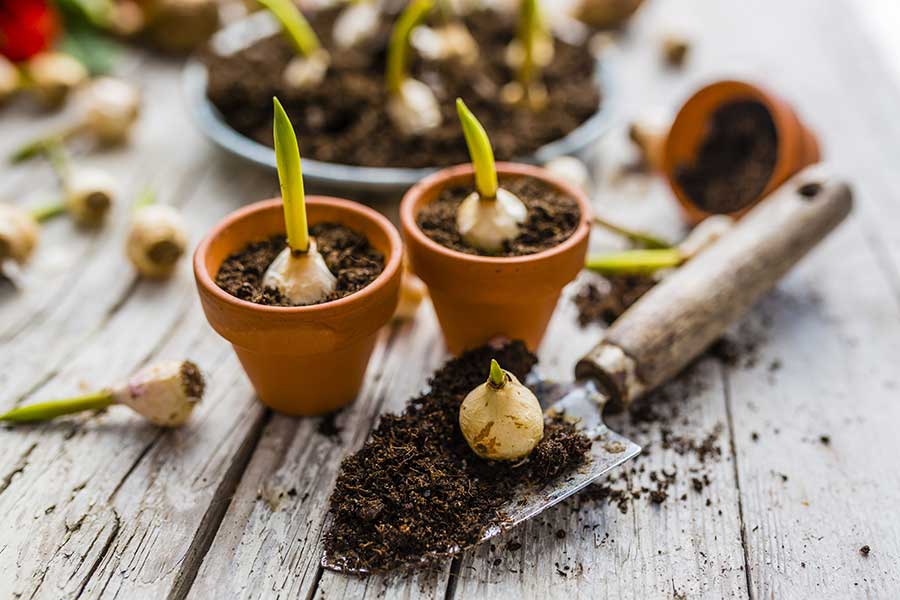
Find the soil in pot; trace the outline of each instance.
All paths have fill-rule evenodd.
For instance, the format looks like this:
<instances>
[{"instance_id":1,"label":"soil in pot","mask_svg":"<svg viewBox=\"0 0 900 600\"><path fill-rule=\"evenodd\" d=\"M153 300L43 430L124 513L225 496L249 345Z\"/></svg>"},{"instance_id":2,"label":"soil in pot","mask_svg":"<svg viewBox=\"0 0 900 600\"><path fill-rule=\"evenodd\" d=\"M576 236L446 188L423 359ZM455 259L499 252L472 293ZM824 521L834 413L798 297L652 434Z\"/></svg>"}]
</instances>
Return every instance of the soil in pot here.
<instances>
[{"instance_id":1,"label":"soil in pot","mask_svg":"<svg viewBox=\"0 0 900 600\"><path fill-rule=\"evenodd\" d=\"M542 76L549 93L547 108L537 113L524 108L513 108L500 102L500 89L515 77L505 62L504 53L516 30L515 16L486 10L476 11L464 20L480 48L480 60L473 66L423 60L411 51L411 75L432 87L441 105L444 124L422 136L405 137L397 131L384 110L388 96L384 78L387 42L403 2L391 1L373 38L350 50L335 50L330 34L339 9L328 9L306 15L323 44L332 54L332 62L325 80L313 89L297 92L287 89L282 82L283 71L294 51L281 34L272 35L230 56L220 56L208 49L203 59L209 67L208 97L234 129L265 145L272 146L272 96L278 96L297 128L301 153L306 158L344 164L377 167L442 167L469 161L467 150L459 129L455 105L456 97L463 98L491 135L498 161L527 156L542 146L571 132L598 111L601 99L594 77L595 60L586 46L575 46L556 39L554 61L543 70ZM440 24L435 16L432 25Z\"/></svg>"},{"instance_id":2,"label":"soil in pot","mask_svg":"<svg viewBox=\"0 0 900 600\"><path fill-rule=\"evenodd\" d=\"M772 175L777 157L777 134L772 116L764 105L755 101L738 101L721 106L711 115L707 132L699 148L694 163L681 165L676 170L676 180L698 208L709 213L730 213L745 207L763 192Z\"/></svg>"},{"instance_id":3,"label":"soil in pot","mask_svg":"<svg viewBox=\"0 0 900 600\"><path fill-rule=\"evenodd\" d=\"M577 228L581 217L581 212L577 202L557 189L537 179L522 177L500 179L501 187L516 195L525 205L528 211L527 218L518 237L505 243L504 249L492 256L520 256L536 253L554 247L569 238ZM473 191L473 186L454 186L443 190L435 200L422 207L416 216L417 225L426 236L445 247L469 254L488 255L464 241L458 230L456 218L458 207Z\"/></svg>"},{"instance_id":4,"label":"soil in pot","mask_svg":"<svg viewBox=\"0 0 900 600\"><path fill-rule=\"evenodd\" d=\"M459 405L470 390L484 382L491 357L522 380L537 361L521 342L513 342L497 347L482 346L446 363L429 381L431 390L411 400L402 415L385 414L363 448L344 460L329 506L334 522L325 537L325 549L348 567L377 571L391 570L430 552L441 552L453 547L465 547L478 541L484 528L503 520L502 508L524 484L541 486L584 463L591 442L570 424L556 419L546 423L543 439L524 463L516 466L482 460L470 450L458 426Z\"/></svg>"},{"instance_id":5,"label":"soil in pot","mask_svg":"<svg viewBox=\"0 0 900 600\"><path fill-rule=\"evenodd\" d=\"M362 289L374 281L384 269L385 261L383 254L373 247L364 236L343 225L332 223L320 223L310 227L310 234L316 241L318 249L330 271L337 279L335 290L318 303L324 303L342 298ZM229 256L222 264L216 276L216 284L230 294L240 299L264 305L291 306L280 292L262 286L263 277L270 264L286 246L286 236L278 234L268 239L250 243L243 249Z\"/></svg>"}]
</instances>

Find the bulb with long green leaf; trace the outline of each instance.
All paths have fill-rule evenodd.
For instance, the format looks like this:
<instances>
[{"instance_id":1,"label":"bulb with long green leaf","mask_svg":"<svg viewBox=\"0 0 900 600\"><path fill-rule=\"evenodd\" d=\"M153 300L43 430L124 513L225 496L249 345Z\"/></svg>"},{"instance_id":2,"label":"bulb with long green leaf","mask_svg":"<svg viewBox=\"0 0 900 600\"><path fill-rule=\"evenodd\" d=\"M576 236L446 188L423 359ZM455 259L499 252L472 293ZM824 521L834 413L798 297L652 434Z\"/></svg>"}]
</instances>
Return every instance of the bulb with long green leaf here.
<instances>
[{"instance_id":1,"label":"bulb with long green leaf","mask_svg":"<svg viewBox=\"0 0 900 600\"><path fill-rule=\"evenodd\" d=\"M433 8L433 2L429 0L413 0L402 13L393 30L390 38L387 58L386 81L389 97L387 104L387 112L393 123L402 134L408 136L419 135L440 126L442 119L440 106L434 93L428 85L411 77L409 73L409 56L410 40L413 30L423 22Z\"/></svg>"},{"instance_id":2,"label":"bulb with long green leaf","mask_svg":"<svg viewBox=\"0 0 900 600\"><path fill-rule=\"evenodd\" d=\"M337 279L329 270L313 239L309 235L300 155L297 138L292 125L280 102L274 98L274 137L277 167L283 202L288 245L273 261L264 275L263 286L281 293L292 305L300 306L318 303L334 291Z\"/></svg>"},{"instance_id":3,"label":"bulb with long green leaf","mask_svg":"<svg viewBox=\"0 0 900 600\"><path fill-rule=\"evenodd\" d=\"M296 53L285 68L282 77L285 84L290 88L298 91L311 88L321 83L324 79L331 61L329 53L324 49L311 26L293 0L257 0L257 2L271 13L281 25L283 34L292 45Z\"/></svg>"},{"instance_id":4,"label":"bulb with long green leaf","mask_svg":"<svg viewBox=\"0 0 900 600\"><path fill-rule=\"evenodd\" d=\"M164 361L144 368L136 373L124 384L83 395L18 407L0 415L0 422L26 423L50 420L57 417L92 410L100 410L117 404L126 405L154 424L165 427L176 427L184 424L203 395L205 388L205 380L197 367L192 361Z\"/></svg>"},{"instance_id":5,"label":"bulb with long green leaf","mask_svg":"<svg viewBox=\"0 0 900 600\"><path fill-rule=\"evenodd\" d=\"M523 104L536 111L546 106L548 92L541 81L541 70L552 62L554 54L554 40L542 17L538 0L521 0L518 25L516 37L507 48L506 59L507 63L516 73L516 80L503 87L502 96L507 103L516 104Z\"/></svg>"},{"instance_id":6,"label":"bulb with long green leaf","mask_svg":"<svg viewBox=\"0 0 900 600\"><path fill-rule=\"evenodd\" d=\"M376 0L351 0L336 18L332 31L332 38L336 46L343 49L352 48L372 38L377 32L381 12Z\"/></svg>"},{"instance_id":7,"label":"bulb with long green leaf","mask_svg":"<svg viewBox=\"0 0 900 600\"><path fill-rule=\"evenodd\" d=\"M502 250L505 244L519 236L522 224L527 220L527 208L521 200L511 192L499 186L493 151L487 134L483 127L461 99L457 99L457 110L475 172L475 189L459 206L456 217L458 231L467 243L487 253L496 253Z\"/></svg>"}]
</instances>

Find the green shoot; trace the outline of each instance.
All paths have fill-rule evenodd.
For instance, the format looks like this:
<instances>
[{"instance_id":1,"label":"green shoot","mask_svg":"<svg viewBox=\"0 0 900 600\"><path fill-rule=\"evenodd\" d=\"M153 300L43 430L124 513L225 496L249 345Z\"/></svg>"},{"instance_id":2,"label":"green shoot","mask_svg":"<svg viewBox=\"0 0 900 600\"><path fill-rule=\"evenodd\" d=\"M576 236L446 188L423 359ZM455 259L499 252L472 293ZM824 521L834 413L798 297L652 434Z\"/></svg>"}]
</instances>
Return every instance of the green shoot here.
<instances>
[{"instance_id":1,"label":"green shoot","mask_svg":"<svg viewBox=\"0 0 900 600\"><path fill-rule=\"evenodd\" d=\"M676 267L682 264L686 257L681 251L675 248L655 249L631 250L607 254L589 256L586 264L586 268L604 275L647 275L663 269Z\"/></svg>"},{"instance_id":2,"label":"green shoot","mask_svg":"<svg viewBox=\"0 0 900 600\"><path fill-rule=\"evenodd\" d=\"M611 222L599 216L594 216L594 223L612 232L622 236L637 244L649 249L664 249L671 248L672 244L645 232L631 230Z\"/></svg>"},{"instance_id":3,"label":"green shoot","mask_svg":"<svg viewBox=\"0 0 900 600\"><path fill-rule=\"evenodd\" d=\"M277 98L273 98L274 108L274 142L277 166L283 202L288 244L293 253L306 253L309 248L309 238L301 162L297 138L289 118Z\"/></svg>"},{"instance_id":4,"label":"green shoot","mask_svg":"<svg viewBox=\"0 0 900 600\"><path fill-rule=\"evenodd\" d=\"M493 387L500 387L504 385L505 381L505 374L503 370L495 359L492 359L490 367L489 382Z\"/></svg>"},{"instance_id":5,"label":"green shoot","mask_svg":"<svg viewBox=\"0 0 900 600\"><path fill-rule=\"evenodd\" d=\"M468 108L462 99L458 98L456 103L458 115L462 126L464 135L475 170L476 188L480 196L485 199L492 199L496 197L498 186L498 179L493 151L487 133L481 124Z\"/></svg>"},{"instance_id":6,"label":"green shoot","mask_svg":"<svg viewBox=\"0 0 900 600\"><path fill-rule=\"evenodd\" d=\"M142 208L156 203L156 195L154 190L148 185L143 187L138 194L134 202L133 210L136 211Z\"/></svg>"},{"instance_id":7,"label":"green shoot","mask_svg":"<svg viewBox=\"0 0 900 600\"><path fill-rule=\"evenodd\" d=\"M49 420L59 416L76 413L88 410L98 410L114 404L113 395L108 389L100 392L66 399L49 401L16 408L0 415L0 421L19 422L29 422Z\"/></svg>"},{"instance_id":8,"label":"green shoot","mask_svg":"<svg viewBox=\"0 0 900 600\"><path fill-rule=\"evenodd\" d=\"M30 212L31 216L38 222L44 222L66 211L66 205L62 202L59 202L50 204L33 209Z\"/></svg>"},{"instance_id":9,"label":"green shoot","mask_svg":"<svg viewBox=\"0 0 900 600\"><path fill-rule=\"evenodd\" d=\"M522 63L518 73L518 81L526 91L535 79L537 68L535 54L535 46L541 31L542 24L537 0L522 0L519 19L519 25L517 35L523 51Z\"/></svg>"},{"instance_id":10,"label":"green shoot","mask_svg":"<svg viewBox=\"0 0 900 600\"><path fill-rule=\"evenodd\" d=\"M409 42L412 31L424 20L433 8L433 0L413 0L402 13L394 27L390 37L387 60L386 79L388 91L392 96L399 93L403 83L408 76L408 54Z\"/></svg>"},{"instance_id":11,"label":"green shoot","mask_svg":"<svg viewBox=\"0 0 900 600\"><path fill-rule=\"evenodd\" d=\"M271 12L281 25L285 35L301 56L308 57L320 49L321 43L309 23L293 0L256 0L259 4Z\"/></svg>"}]
</instances>

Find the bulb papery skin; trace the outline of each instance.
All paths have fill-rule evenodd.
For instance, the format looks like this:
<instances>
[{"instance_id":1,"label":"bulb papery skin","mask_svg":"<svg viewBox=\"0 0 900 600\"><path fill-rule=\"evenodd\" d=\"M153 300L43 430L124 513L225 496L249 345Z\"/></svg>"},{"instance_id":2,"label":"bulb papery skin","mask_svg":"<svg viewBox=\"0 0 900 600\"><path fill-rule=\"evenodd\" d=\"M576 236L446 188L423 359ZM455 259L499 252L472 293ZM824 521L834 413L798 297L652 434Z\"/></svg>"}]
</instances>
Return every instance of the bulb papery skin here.
<instances>
[{"instance_id":1,"label":"bulb papery skin","mask_svg":"<svg viewBox=\"0 0 900 600\"><path fill-rule=\"evenodd\" d=\"M93 81L84 92L85 110L85 126L102 142L108 144L117 144L126 140L140 113L141 95L138 89L124 81L109 77L103 77Z\"/></svg>"},{"instance_id":2,"label":"bulb papery skin","mask_svg":"<svg viewBox=\"0 0 900 600\"><path fill-rule=\"evenodd\" d=\"M66 54L55 52L44 52L33 57L26 63L25 72L29 82L29 89L42 103L49 107L57 107L62 103L73 89L87 80L89 75L84 66L74 58Z\"/></svg>"},{"instance_id":3,"label":"bulb papery skin","mask_svg":"<svg viewBox=\"0 0 900 600\"><path fill-rule=\"evenodd\" d=\"M441 61L454 60L464 65L472 65L478 60L479 52L477 43L464 25L457 22L453 22L438 28L432 28L425 26L417 27L413 32L411 38L411 45L427 60Z\"/></svg>"},{"instance_id":4,"label":"bulb papery skin","mask_svg":"<svg viewBox=\"0 0 900 600\"><path fill-rule=\"evenodd\" d=\"M485 252L494 253L501 251L505 242L513 240L520 234L521 226L527 219L527 209L519 198L507 190L499 188L495 199L484 199L477 191L470 194L460 205L457 211L457 227L460 234L468 244Z\"/></svg>"},{"instance_id":5,"label":"bulb papery skin","mask_svg":"<svg viewBox=\"0 0 900 600\"><path fill-rule=\"evenodd\" d=\"M83 226L94 227L102 224L115 201L115 180L105 171L87 168L80 168L72 171L65 183L66 191L66 197L65 201L67 210L74 220Z\"/></svg>"},{"instance_id":6,"label":"bulb papery skin","mask_svg":"<svg viewBox=\"0 0 900 600\"><path fill-rule=\"evenodd\" d=\"M472 390L466 397L460 407L459 422L462 433L472 450L481 458L502 461L514 461L526 458L542 439L544 427L543 413L535 395L509 372L505 372L507 380L498 388L487 382Z\"/></svg>"},{"instance_id":7,"label":"bulb papery skin","mask_svg":"<svg viewBox=\"0 0 900 600\"><path fill-rule=\"evenodd\" d=\"M196 366L189 361L164 361L144 368L133 375L123 387L114 390L113 397L116 402L128 406L156 425L167 427L175 427L184 424L188 419L197 403L201 400L205 386L203 378Z\"/></svg>"},{"instance_id":8,"label":"bulb papery skin","mask_svg":"<svg viewBox=\"0 0 900 600\"><path fill-rule=\"evenodd\" d=\"M364 1L351 4L341 12L334 23L332 37L337 46L344 49L351 48L362 42L371 38L377 32L380 12L375 2Z\"/></svg>"},{"instance_id":9,"label":"bulb papery skin","mask_svg":"<svg viewBox=\"0 0 900 600\"><path fill-rule=\"evenodd\" d=\"M0 204L0 262L8 258L23 264L33 253L39 240L40 226L29 212L16 206Z\"/></svg>"},{"instance_id":10,"label":"bulb papery skin","mask_svg":"<svg viewBox=\"0 0 900 600\"><path fill-rule=\"evenodd\" d=\"M328 268L323 258L317 249L314 241L310 239L310 245L307 252L295 255L289 247L284 249L269 266L263 278L263 287L279 291L292 305L299 306L314 304L321 301L335 290L337 280Z\"/></svg>"},{"instance_id":11,"label":"bulb papery skin","mask_svg":"<svg viewBox=\"0 0 900 600\"><path fill-rule=\"evenodd\" d=\"M2 102L16 92L19 87L20 79L18 71L13 63L0 55L0 102Z\"/></svg>"},{"instance_id":12,"label":"bulb papery skin","mask_svg":"<svg viewBox=\"0 0 900 600\"><path fill-rule=\"evenodd\" d=\"M409 136L418 135L440 126L442 120L442 116L439 104L431 88L422 82L408 77L402 84L398 92L390 97L387 104L387 111L394 124L402 134Z\"/></svg>"},{"instance_id":13,"label":"bulb papery skin","mask_svg":"<svg viewBox=\"0 0 900 600\"><path fill-rule=\"evenodd\" d=\"M296 91L306 90L318 85L324 80L330 64L330 56L324 49L320 49L308 56L294 56L283 71L283 80L286 86Z\"/></svg>"},{"instance_id":14,"label":"bulb papery skin","mask_svg":"<svg viewBox=\"0 0 900 600\"><path fill-rule=\"evenodd\" d=\"M126 252L129 259L141 275L152 278L165 278L172 274L179 260L185 253L188 242L187 229L182 215L171 206L152 204L139 209L132 220L126 241Z\"/></svg>"},{"instance_id":15,"label":"bulb papery skin","mask_svg":"<svg viewBox=\"0 0 900 600\"><path fill-rule=\"evenodd\" d=\"M548 161L543 167L575 186L584 191L589 193L591 186L591 177L590 172L586 164L577 158L570 156L561 156Z\"/></svg>"}]
</instances>

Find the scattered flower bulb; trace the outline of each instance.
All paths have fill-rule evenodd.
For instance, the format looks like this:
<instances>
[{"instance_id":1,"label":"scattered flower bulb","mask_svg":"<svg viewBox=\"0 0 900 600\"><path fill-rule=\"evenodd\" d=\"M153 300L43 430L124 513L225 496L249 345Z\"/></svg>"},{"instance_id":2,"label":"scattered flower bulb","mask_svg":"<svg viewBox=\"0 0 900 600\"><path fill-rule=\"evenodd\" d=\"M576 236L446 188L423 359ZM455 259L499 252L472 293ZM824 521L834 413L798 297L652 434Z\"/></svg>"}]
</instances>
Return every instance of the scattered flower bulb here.
<instances>
[{"instance_id":1,"label":"scattered flower bulb","mask_svg":"<svg viewBox=\"0 0 900 600\"><path fill-rule=\"evenodd\" d=\"M123 385L86 395L20 407L0 415L0 421L22 422L45 421L63 415L104 408L116 404L126 405L156 425L166 427L179 427L187 421L196 405L202 398L205 388L204 377L192 361L164 361L142 369L135 374Z\"/></svg>"},{"instance_id":2,"label":"scattered flower bulb","mask_svg":"<svg viewBox=\"0 0 900 600\"><path fill-rule=\"evenodd\" d=\"M465 25L460 22L452 22L446 25L435 28L421 26L414 29L411 35L411 45L426 59L436 61L456 61L463 65L472 65L478 60L479 52L477 43Z\"/></svg>"},{"instance_id":3,"label":"scattered flower bulb","mask_svg":"<svg viewBox=\"0 0 900 600\"><path fill-rule=\"evenodd\" d=\"M731 216L721 214L708 216L704 220L694 227L685 239L676 246L686 261L695 257L701 252L710 246L732 229L735 221Z\"/></svg>"},{"instance_id":4,"label":"scattered flower bulb","mask_svg":"<svg viewBox=\"0 0 900 600\"><path fill-rule=\"evenodd\" d=\"M527 208L517 196L502 188L498 188L495 199L484 199L477 191L472 193L460 204L457 214L457 225L459 232L467 243L486 252L496 253L502 250L505 242L515 239L519 235L521 228L527 217Z\"/></svg>"},{"instance_id":5,"label":"scattered flower bulb","mask_svg":"<svg viewBox=\"0 0 900 600\"><path fill-rule=\"evenodd\" d=\"M187 228L180 213L170 205L150 204L137 209L132 220L126 241L126 252L129 259L141 275L152 278L164 278L170 276L174 270L178 261L185 253L188 242Z\"/></svg>"},{"instance_id":6,"label":"scattered flower bulb","mask_svg":"<svg viewBox=\"0 0 900 600\"><path fill-rule=\"evenodd\" d=\"M308 251L301 253L294 252L290 247L285 248L270 265L263 277L263 287L278 291L292 304L297 306L313 304L319 302L334 291L337 283L336 277L331 273L317 248L314 240L310 238Z\"/></svg>"},{"instance_id":7,"label":"scattered flower bulb","mask_svg":"<svg viewBox=\"0 0 900 600\"><path fill-rule=\"evenodd\" d=\"M28 88L45 106L56 107L63 103L70 92L87 80L89 75L85 68L78 60L67 54L56 52L44 52L33 57L25 63L24 71L28 84Z\"/></svg>"},{"instance_id":8,"label":"scattered flower bulb","mask_svg":"<svg viewBox=\"0 0 900 600\"><path fill-rule=\"evenodd\" d=\"M37 221L28 211L16 206L5 204L0 204L0 263L9 258L18 263L24 263L32 254L38 243L40 229Z\"/></svg>"},{"instance_id":9,"label":"scattered flower bulb","mask_svg":"<svg viewBox=\"0 0 900 600\"><path fill-rule=\"evenodd\" d=\"M642 163L651 169L658 171L662 170L666 139L670 125L670 119L659 111L655 113L646 115L630 123L628 129L628 136L640 152L640 156Z\"/></svg>"},{"instance_id":10,"label":"scattered flower bulb","mask_svg":"<svg viewBox=\"0 0 900 600\"><path fill-rule=\"evenodd\" d=\"M339 48L346 49L351 48L373 37L378 28L380 12L375 2L370 0L362 0L348 5L340 14L335 21L332 35L334 42Z\"/></svg>"},{"instance_id":11,"label":"scattered flower bulb","mask_svg":"<svg viewBox=\"0 0 900 600\"><path fill-rule=\"evenodd\" d=\"M404 264L402 275L399 301L393 317L397 321L405 321L414 319L421 303L428 294L426 285Z\"/></svg>"},{"instance_id":12,"label":"scattered flower bulb","mask_svg":"<svg viewBox=\"0 0 900 600\"><path fill-rule=\"evenodd\" d=\"M72 169L64 178L65 198L66 210L80 225L92 227L101 225L114 203L116 182L106 171L88 168Z\"/></svg>"},{"instance_id":13,"label":"scattered flower bulb","mask_svg":"<svg viewBox=\"0 0 900 600\"><path fill-rule=\"evenodd\" d=\"M543 166L548 170L554 174L585 192L589 192L591 187L591 176L588 168L586 164L577 158L570 156L562 156L549 161Z\"/></svg>"},{"instance_id":14,"label":"scattered flower bulb","mask_svg":"<svg viewBox=\"0 0 900 600\"><path fill-rule=\"evenodd\" d=\"M526 458L542 439L544 427L543 413L535 395L512 374L502 369L496 361L492 359L489 377L487 381L470 392L462 402L459 415L459 423L461 431L471 449L481 458L502 461L514 461Z\"/></svg>"},{"instance_id":15,"label":"scattered flower bulb","mask_svg":"<svg viewBox=\"0 0 900 600\"><path fill-rule=\"evenodd\" d=\"M296 91L306 90L316 86L323 81L330 65L330 55L324 49L319 49L308 56L297 55L290 60L283 73L283 79L286 86Z\"/></svg>"},{"instance_id":16,"label":"scattered flower bulb","mask_svg":"<svg viewBox=\"0 0 900 600\"><path fill-rule=\"evenodd\" d=\"M2 102L14 94L20 88L20 75L14 64L4 57L0 55L0 102Z\"/></svg>"},{"instance_id":17,"label":"scattered flower bulb","mask_svg":"<svg viewBox=\"0 0 900 600\"><path fill-rule=\"evenodd\" d=\"M622 27L625 23L642 4L644 0L581 0L575 4L573 14L577 19L590 26L597 29L616 29Z\"/></svg>"},{"instance_id":18,"label":"scattered flower bulb","mask_svg":"<svg viewBox=\"0 0 900 600\"><path fill-rule=\"evenodd\" d=\"M85 104L84 125L100 141L107 144L121 143L126 140L140 113L141 95L136 87L122 80L109 77L103 77L93 81L85 90L83 98Z\"/></svg>"},{"instance_id":19,"label":"scattered flower bulb","mask_svg":"<svg viewBox=\"0 0 900 600\"><path fill-rule=\"evenodd\" d=\"M407 77L400 85L399 89L388 99L387 110L390 117L397 128L405 135L409 136L418 135L440 126L442 122L442 115L438 101L430 87L423 82Z\"/></svg>"}]
</instances>

